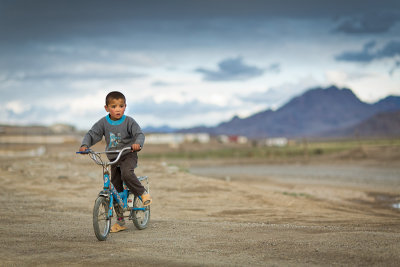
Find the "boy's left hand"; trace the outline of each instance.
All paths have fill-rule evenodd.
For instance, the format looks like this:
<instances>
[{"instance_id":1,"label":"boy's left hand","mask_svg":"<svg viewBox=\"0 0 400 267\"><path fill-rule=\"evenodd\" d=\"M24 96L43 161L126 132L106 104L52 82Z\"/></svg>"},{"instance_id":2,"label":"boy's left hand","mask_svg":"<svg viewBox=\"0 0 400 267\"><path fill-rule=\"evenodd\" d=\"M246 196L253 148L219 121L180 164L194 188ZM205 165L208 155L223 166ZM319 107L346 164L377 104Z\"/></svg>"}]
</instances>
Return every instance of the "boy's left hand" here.
<instances>
[{"instance_id":1,"label":"boy's left hand","mask_svg":"<svg viewBox=\"0 0 400 267\"><path fill-rule=\"evenodd\" d=\"M132 152L139 151L141 150L141 146L138 144L134 144L130 147L132 148Z\"/></svg>"}]
</instances>

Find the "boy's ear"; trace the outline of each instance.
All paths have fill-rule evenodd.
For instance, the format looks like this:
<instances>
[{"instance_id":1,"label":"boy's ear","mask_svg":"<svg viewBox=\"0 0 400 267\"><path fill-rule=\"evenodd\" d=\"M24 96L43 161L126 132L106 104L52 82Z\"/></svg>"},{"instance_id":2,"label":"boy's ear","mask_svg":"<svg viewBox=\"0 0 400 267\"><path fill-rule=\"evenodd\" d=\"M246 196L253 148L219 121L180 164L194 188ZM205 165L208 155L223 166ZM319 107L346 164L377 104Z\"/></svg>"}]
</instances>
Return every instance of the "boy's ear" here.
<instances>
[{"instance_id":1,"label":"boy's ear","mask_svg":"<svg viewBox=\"0 0 400 267\"><path fill-rule=\"evenodd\" d=\"M104 107L107 112L109 112L108 107L106 104Z\"/></svg>"}]
</instances>

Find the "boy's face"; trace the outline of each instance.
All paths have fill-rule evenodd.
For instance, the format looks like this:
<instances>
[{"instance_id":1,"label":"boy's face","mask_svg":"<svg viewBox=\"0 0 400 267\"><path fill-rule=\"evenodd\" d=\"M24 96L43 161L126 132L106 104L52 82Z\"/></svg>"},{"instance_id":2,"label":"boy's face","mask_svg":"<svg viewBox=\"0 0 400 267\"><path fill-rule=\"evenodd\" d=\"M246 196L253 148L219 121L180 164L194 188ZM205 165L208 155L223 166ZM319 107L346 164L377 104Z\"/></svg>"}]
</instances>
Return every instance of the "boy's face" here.
<instances>
[{"instance_id":1,"label":"boy's face","mask_svg":"<svg viewBox=\"0 0 400 267\"><path fill-rule=\"evenodd\" d=\"M105 105L105 110L110 113L110 118L113 120L119 120L124 114L126 108L126 104L124 100L125 99L111 99L107 105Z\"/></svg>"}]
</instances>

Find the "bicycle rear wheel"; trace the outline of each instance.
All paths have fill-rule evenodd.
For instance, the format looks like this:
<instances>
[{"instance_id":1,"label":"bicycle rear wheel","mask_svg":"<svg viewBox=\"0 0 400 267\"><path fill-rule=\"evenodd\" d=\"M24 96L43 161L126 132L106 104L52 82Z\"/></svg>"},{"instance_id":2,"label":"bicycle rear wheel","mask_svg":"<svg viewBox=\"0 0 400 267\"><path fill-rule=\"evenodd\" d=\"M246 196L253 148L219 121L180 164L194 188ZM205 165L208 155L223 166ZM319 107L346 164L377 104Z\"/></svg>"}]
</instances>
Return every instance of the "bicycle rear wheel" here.
<instances>
[{"instance_id":1,"label":"bicycle rear wheel","mask_svg":"<svg viewBox=\"0 0 400 267\"><path fill-rule=\"evenodd\" d=\"M131 211L130 217L132 220L136 228L140 230L147 228L150 218L150 206L148 206L144 207L142 201L137 197L135 197L134 202L133 208Z\"/></svg>"},{"instance_id":2,"label":"bicycle rear wheel","mask_svg":"<svg viewBox=\"0 0 400 267\"><path fill-rule=\"evenodd\" d=\"M108 216L109 202L106 197L100 196L96 199L93 211L93 223L94 231L96 236L99 241L103 241L106 240L108 235L110 231L111 220Z\"/></svg>"}]
</instances>

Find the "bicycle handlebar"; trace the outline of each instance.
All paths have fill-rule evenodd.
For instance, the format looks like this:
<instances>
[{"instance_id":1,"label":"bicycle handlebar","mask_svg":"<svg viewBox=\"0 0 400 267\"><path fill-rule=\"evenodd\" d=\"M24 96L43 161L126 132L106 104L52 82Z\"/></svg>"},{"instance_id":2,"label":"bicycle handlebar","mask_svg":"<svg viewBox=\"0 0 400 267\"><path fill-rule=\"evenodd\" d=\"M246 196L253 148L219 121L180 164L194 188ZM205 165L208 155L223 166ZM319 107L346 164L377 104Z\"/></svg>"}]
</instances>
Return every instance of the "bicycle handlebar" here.
<instances>
[{"instance_id":1,"label":"bicycle handlebar","mask_svg":"<svg viewBox=\"0 0 400 267\"><path fill-rule=\"evenodd\" d=\"M81 151L76 152L76 154L90 154L90 157L99 165L112 165L118 162L123 152L133 149L130 147L126 147L120 150L110 151L99 152L96 152L90 149L86 149L86 150L81 152ZM114 153L118 153L118 154L117 158L113 161L107 162L103 162L100 157L99 154L112 154Z\"/></svg>"},{"instance_id":2,"label":"bicycle handlebar","mask_svg":"<svg viewBox=\"0 0 400 267\"><path fill-rule=\"evenodd\" d=\"M107 151L104 153L119 153L117 157L114 161L106 163L109 165L112 165L119 161L120 157L121 157L123 152L128 150L132 150L132 148L130 147L126 147L121 150L119 151L111 151L107 152Z\"/></svg>"}]
</instances>

